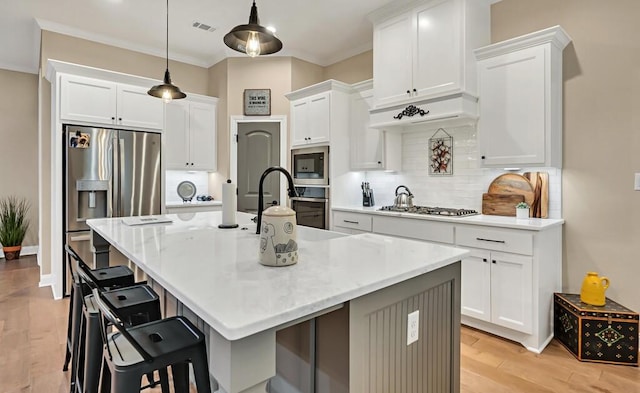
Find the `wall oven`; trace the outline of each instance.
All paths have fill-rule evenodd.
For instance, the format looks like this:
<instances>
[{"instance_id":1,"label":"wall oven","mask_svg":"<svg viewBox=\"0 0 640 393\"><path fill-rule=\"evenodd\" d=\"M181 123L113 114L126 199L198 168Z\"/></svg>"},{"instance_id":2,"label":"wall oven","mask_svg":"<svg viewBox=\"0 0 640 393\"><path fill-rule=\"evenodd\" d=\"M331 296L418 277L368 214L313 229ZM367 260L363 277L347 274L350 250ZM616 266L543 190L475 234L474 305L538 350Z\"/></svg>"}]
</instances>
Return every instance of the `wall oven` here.
<instances>
[{"instance_id":1,"label":"wall oven","mask_svg":"<svg viewBox=\"0 0 640 393\"><path fill-rule=\"evenodd\" d=\"M291 152L292 156L291 161L293 181L295 185L329 185L329 169L328 165L329 161L328 156L329 150L328 146L310 148L294 149Z\"/></svg>"},{"instance_id":2,"label":"wall oven","mask_svg":"<svg viewBox=\"0 0 640 393\"><path fill-rule=\"evenodd\" d=\"M299 197L294 197L290 198L291 207L296 213L296 220L298 225L306 226L321 229L329 229L329 199L328 197L329 189L324 187L296 187Z\"/></svg>"}]
</instances>

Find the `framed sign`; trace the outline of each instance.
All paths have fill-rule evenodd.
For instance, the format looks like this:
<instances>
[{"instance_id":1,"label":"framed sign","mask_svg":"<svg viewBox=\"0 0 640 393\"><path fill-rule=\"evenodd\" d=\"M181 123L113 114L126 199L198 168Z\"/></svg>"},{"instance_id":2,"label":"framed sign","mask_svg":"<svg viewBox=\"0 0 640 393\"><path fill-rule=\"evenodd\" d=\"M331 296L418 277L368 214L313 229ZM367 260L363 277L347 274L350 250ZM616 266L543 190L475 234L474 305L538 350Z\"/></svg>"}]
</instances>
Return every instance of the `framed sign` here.
<instances>
[{"instance_id":1,"label":"framed sign","mask_svg":"<svg viewBox=\"0 0 640 393\"><path fill-rule=\"evenodd\" d=\"M271 114L270 97L271 89L244 89L244 116L270 116Z\"/></svg>"}]
</instances>

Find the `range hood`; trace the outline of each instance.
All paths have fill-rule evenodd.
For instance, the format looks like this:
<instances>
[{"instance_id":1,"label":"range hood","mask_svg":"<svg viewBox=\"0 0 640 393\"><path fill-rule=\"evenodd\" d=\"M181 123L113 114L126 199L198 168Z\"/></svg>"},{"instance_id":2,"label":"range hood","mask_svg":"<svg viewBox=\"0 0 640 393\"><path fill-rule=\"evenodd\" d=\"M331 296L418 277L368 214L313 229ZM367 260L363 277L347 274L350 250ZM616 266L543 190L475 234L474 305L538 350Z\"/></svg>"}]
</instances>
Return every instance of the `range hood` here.
<instances>
[{"instance_id":1,"label":"range hood","mask_svg":"<svg viewBox=\"0 0 640 393\"><path fill-rule=\"evenodd\" d=\"M398 105L381 108L374 108L370 110L370 127L393 132L406 132L443 127L456 127L476 124L478 117L478 98L465 92L460 92L433 98L423 98Z\"/></svg>"}]
</instances>

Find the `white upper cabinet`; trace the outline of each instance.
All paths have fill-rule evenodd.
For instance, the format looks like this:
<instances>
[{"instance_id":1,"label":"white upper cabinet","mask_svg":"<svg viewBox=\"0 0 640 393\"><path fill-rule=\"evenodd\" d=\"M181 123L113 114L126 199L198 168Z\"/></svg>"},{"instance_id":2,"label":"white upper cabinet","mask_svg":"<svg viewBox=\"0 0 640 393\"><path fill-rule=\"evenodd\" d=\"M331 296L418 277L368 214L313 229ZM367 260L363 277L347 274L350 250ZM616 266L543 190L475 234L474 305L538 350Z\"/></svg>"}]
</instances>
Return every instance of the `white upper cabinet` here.
<instances>
[{"instance_id":1,"label":"white upper cabinet","mask_svg":"<svg viewBox=\"0 0 640 393\"><path fill-rule=\"evenodd\" d=\"M344 106L350 86L334 80L329 80L286 94L286 97L290 100L291 122L291 148L315 145L329 145L332 133L345 128L347 123L346 112Z\"/></svg>"},{"instance_id":2,"label":"white upper cabinet","mask_svg":"<svg viewBox=\"0 0 640 393\"><path fill-rule=\"evenodd\" d=\"M129 128L136 128L158 130L163 130L163 105L162 100L149 96L146 88L79 76L64 74L61 77L61 94L60 115L61 121L67 121L115 127L121 126Z\"/></svg>"},{"instance_id":3,"label":"white upper cabinet","mask_svg":"<svg viewBox=\"0 0 640 393\"><path fill-rule=\"evenodd\" d=\"M291 134L292 146L301 146L311 144L325 144L329 142L330 134L330 121L331 115L330 111L331 95L329 91L323 93L297 100L291 102L291 109L292 125Z\"/></svg>"},{"instance_id":4,"label":"white upper cabinet","mask_svg":"<svg viewBox=\"0 0 640 393\"><path fill-rule=\"evenodd\" d=\"M181 170L192 170L215 171L217 167L216 121L217 99L209 97L202 97L195 102L194 95L189 95L187 99L173 101L166 105L165 132L165 163L166 169Z\"/></svg>"},{"instance_id":5,"label":"white upper cabinet","mask_svg":"<svg viewBox=\"0 0 640 393\"><path fill-rule=\"evenodd\" d=\"M354 86L356 91L351 94L350 107L350 169L355 170L391 170L396 171L401 169L401 134L388 134L383 130L370 128L370 116L369 111L373 104L373 92L370 81Z\"/></svg>"},{"instance_id":6,"label":"white upper cabinet","mask_svg":"<svg viewBox=\"0 0 640 393\"><path fill-rule=\"evenodd\" d=\"M478 129L479 149L482 165L490 167L495 166L537 166L562 168L562 50L571 40L561 27L557 26L478 49L475 53L478 60L478 75L480 96Z\"/></svg>"},{"instance_id":7,"label":"white upper cabinet","mask_svg":"<svg viewBox=\"0 0 640 393\"><path fill-rule=\"evenodd\" d=\"M375 108L411 102L417 99L441 96L450 93L465 92L476 95L475 61L472 50L489 42L490 0L434 0L419 2L411 2L404 8L393 3L373 12L370 17L374 24L374 78Z\"/></svg>"},{"instance_id":8,"label":"white upper cabinet","mask_svg":"<svg viewBox=\"0 0 640 393\"><path fill-rule=\"evenodd\" d=\"M163 127L163 104L162 100L151 96L147 93L149 89L145 87L118 84L117 89L117 117L118 125L161 130Z\"/></svg>"},{"instance_id":9,"label":"white upper cabinet","mask_svg":"<svg viewBox=\"0 0 640 393\"><path fill-rule=\"evenodd\" d=\"M190 166L189 145L189 102L185 99L181 100L175 100L165 105L165 112L164 147L164 160L166 169L179 169L184 170Z\"/></svg>"}]
</instances>

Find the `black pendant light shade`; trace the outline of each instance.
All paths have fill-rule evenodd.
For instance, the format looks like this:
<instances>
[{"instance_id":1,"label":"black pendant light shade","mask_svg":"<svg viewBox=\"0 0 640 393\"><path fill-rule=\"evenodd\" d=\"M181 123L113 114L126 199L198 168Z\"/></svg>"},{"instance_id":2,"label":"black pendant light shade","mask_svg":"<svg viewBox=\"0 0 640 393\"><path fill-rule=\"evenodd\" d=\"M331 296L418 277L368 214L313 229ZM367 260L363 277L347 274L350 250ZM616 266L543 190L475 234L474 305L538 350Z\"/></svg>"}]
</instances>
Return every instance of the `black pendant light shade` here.
<instances>
[{"instance_id":1,"label":"black pendant light shade","mask_svg":"<svg viewBox=\"0 0 640 393\"><path fill-rule=\"evenodd\" d=\"M161 98L166 101L170 101L174 99L181 99L186 97L186 94L180 90L180 88L172 84L169 69L167 68L164 75L164 80L162 84L156 85L151 88L148 92L149 95L159 98Z\"/></svg>"},{"instance_id":2,"label":"black pendant light shade","mask_svg":"<svg viewBox=\"0 0 640 393\"><path fill-rule=\"evenodd\" d=\"M180 88L172 84L169 70L168 47L168 38L169 16L168 8L169 6L168 0L167 1L167 11L166 46L166 68L164 76L163 83L158 85L153 86L147 93L152 96L163 99L165 102L169 102L174 99L181 99L186 97L186 94L181 91Z\"/></svg>"},{"instance_id":3,"label":"black pendant light shade","mask_svg":"<svg viewBox=\"0 0 640 393\"><path fill-rule=\"evenodd\" d=\"M232 29L224 38L224 43L230 48L236 51L247 54L253 57L260 55L266 55L276 53L282 49L282 42L270 31L259 24L257 8L254 0L253 3L248 24L239 25Z\"/></svg>"}]
</instances>

